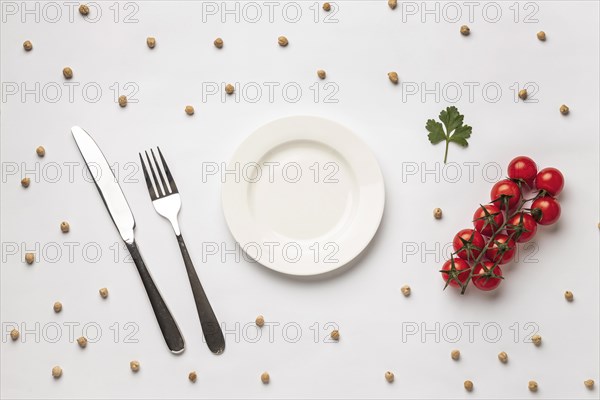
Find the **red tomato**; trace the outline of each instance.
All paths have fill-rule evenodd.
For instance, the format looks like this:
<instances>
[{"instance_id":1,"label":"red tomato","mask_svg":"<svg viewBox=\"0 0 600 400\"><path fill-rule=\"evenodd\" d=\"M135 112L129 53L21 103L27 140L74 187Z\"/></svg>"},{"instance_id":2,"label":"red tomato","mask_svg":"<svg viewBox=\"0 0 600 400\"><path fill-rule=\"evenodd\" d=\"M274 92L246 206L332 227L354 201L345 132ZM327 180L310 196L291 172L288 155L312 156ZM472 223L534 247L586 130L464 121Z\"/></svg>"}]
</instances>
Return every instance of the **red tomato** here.
<instances>
[{"instance_id":1,"label":"red tomato","mask_svg":"<svg viewBox=\"0 0 600 400\"><path fill-rule=\"evenodd\" d=\"M477 209L473 216L473 221L475 229L485 236L490 236L502 225L504 221L504 217L502 213L499 208L494 205L488 204Z\"/></svg>"},{"instance_id":2,"label":"red tomato","mask_svg":"<svg viewBox=\"0 0 600 400\"><path fill-rule=\"evenodd\" d=\"M463 229L456 234L453 240L453 247L455 252L457 252L457 256L464 260L473 261L478 257L485 247L485 241L482 235L478 231L471 229Z\"/></svg>"},{"instance_id":3,"label":"red tomato","mask_svg":"<svg viewBox=\"0 0 600 400\"><path fill-rule=\"evenodd\" d=\"M499 264L505 264L512 260L515 252L515 247L516 245L513 239L508 236L504 234L497 234L494 239L494 240L489 243L486 252L486 256L490 261L494 263L498 261Z\"/></svg>"},{"instance_id":4,"label":"red tomato","mask_svg":"<svg viewBox=\"0 0 600 400\"><path fill-rule=\"evenodd\" d=\"M506 212L506 206L505 202L508 202L508 208L511 209L515 208L519 203L521 199L521 194L519 186L513 181L509 179L505 179L496 183L493 187L490 194L492 202L497 207L502 210Z\"/></svg>"},{"instance_id":5,"label":"red tomato","mask_svg":"<svg viewBox=\"0 0 600 400\"><path fill-rule=\"evenodd\" d=\"M509 219L507 223L506 230L508 234L518 243L528 242L531 238L535 236L537 229L537 224L534 218L528 213L521 212L516 214Z\"/></svg>"},{"instance_id":6,"label":"red tomato","mask_svg":"<svg viewBox=\"0 0 600 400\"><path fill-rule=\"evenodd\" d=\"M441 272L443 278L447 285L454 287L460 287L464 286L467 282L469 278L470 272L470 267L468 263L462 259L458 258L454 258L446 261L443 265Z\"/></svg>"},{"instance_id":7,"label":"red tomato","mask_svg":"<svg viewBox=\"0 0 600 400\"><path fill-rule=\"evenodd\" d=\"M537 222L541 225L550 225L556 222L559 218L561 214L561 209L560 205L557 200L549 196L545 196L534 200L531 206L533 216Z\"/></svg>"},{"instance_id":8,"label":"red tomato","mask_svg":"<svg viewBox=\"0 0 600 400\"><path fill-rule=\"evenodd\" d=\"M564 185L564 178L562 174L558 169L550 167L542 169L537 175L535 183L537 189L546 191L549 195L554 196L558 196L563 189Z\"/></svg>"},{"instance_id":9,"label":"red tomato","mask_svg":"<svg viewBox=\"0 0 600 400\"><path fill-rule=\"evenodd\" d=\"M479 289L484 291L488 291L496 289L500 284L502 280L502 272L499 266L493 267L494 263L487 261L480 263L474 267L472 280L474 285Z\"/></svg>"},{"instance_id":10,"label":"red tomato","mask_svg":"<svg viewBox=\"0 0 600 400\"><path fill-rule=\"evenodd\" d=\"M535 162L530 158L525 156L518 156L511 161L508 166L508 176L512 179L520 179L526 182L529 187L533 188L534 181L536 177L537 171L537 166Z\"/></svg>"}]
</instances>

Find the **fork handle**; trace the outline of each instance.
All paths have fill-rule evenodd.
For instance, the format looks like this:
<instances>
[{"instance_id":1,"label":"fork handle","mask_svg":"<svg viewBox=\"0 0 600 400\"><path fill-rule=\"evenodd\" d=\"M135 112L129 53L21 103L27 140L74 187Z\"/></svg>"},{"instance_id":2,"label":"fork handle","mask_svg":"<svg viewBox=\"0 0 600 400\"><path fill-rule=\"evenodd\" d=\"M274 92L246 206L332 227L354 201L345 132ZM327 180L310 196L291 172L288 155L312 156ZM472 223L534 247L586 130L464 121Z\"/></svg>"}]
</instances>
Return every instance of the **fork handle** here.
<instances>
[{"instance_id":1,"label":"fork handle","mask_svg":"<svg viewBox=\"0 0 600 400\"><path fill-rule=\"evenodd\" d=\"M215 315L199 279L193 264L182 235L180 233L177 238L187 271L202 329L207 345L211 351L216 354L221 354L225 348L225 340L219 323Z\"/></svg>"},{"instance_id":2,"label":"fork handle","mask_svg":"<svg viewBox=\"0 0 600 400\"><path fill-rule=\"evenodd\" d=\"M145 288L160 328L168 347L173 353L177 354L183 351L185 346L183 337L174 319L153 280L142 258L135 240L131 243L125 243L135 264Z\"/></svg>"}]
</instances>

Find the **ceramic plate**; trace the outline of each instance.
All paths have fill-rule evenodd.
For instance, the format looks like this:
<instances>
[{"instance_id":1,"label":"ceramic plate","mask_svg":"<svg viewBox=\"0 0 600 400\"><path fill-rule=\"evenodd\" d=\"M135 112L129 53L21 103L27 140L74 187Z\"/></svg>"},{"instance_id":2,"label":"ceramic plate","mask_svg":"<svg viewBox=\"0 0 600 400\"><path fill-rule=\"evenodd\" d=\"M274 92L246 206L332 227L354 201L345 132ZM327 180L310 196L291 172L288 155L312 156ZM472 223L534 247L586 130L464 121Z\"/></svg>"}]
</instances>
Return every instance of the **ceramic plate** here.
<instances>
[{"instance_id":1,"label":"ceramic plate","mask_svg":"<svg viewBox=\"0 0 600 400\"><path fill-rule=\"evenodd\" d=\"M294 116L273 121L255 131L238 148L223 175L222 203L225 217L231 233L238 243L246 260L256 262L274 270L291 275L316 275L341 267L356 257L371 241L380 223L384 207L384 182L378 163L369 148L346 127L320 117Z\"/></svg>"}]
</instances>

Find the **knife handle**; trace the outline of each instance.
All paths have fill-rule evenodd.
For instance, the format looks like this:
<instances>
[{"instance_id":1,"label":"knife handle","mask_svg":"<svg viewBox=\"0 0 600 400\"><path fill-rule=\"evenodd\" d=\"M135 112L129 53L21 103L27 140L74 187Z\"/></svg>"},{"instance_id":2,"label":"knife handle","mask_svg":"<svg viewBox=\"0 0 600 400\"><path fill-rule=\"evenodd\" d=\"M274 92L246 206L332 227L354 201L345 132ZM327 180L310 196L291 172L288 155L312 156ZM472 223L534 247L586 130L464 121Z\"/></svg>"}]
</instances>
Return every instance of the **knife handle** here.
<instances>
[{"instance_id":1,"label":"knife handle","mask_svg":"<svg viewBox=\"0 0 600 400\"><path fill-rule=\"evenodd\" d=\"M140 276L145 288L159 325L164 338L170 351L176 354L183 352L185 346L183 337L174 319L153 280L142 258L135 240L131 243L125 243L128 249L138 270Z\"/></svg>"},{"instance_id":2,"label":"knife handle","mask_svg":"<svg viewBox=\"0 0 600 400\"><path fill-rule=\"evenodd\" d=\"M212 353L217 354L221 354L225 348L225 339L220 325L202 286L195 269L183 238L180 233L177 238L187 272L200 321L204 337L208 346Z\"/></svg>"}]
</instances>

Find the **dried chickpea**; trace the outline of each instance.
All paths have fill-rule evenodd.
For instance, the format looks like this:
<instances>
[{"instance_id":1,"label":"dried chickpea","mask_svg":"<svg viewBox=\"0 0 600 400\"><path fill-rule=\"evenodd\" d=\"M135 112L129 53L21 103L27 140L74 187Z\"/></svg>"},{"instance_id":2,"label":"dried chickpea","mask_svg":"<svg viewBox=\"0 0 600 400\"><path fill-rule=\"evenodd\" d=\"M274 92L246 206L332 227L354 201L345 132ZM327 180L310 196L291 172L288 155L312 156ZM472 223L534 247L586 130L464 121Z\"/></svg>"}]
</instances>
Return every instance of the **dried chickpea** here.
<instances>
[{"instance_id":1,"label":"dried chickpea","mask_svg":"<svg viewBox=\"0 0 600 400\"><path fill-rule=\"evenodd\" d=\"M392 71L393 72L389 72L388 75L389 80L394 84L398 84L399 80L398 74L396 72Z\"/></svg>"},{"instance_id":2,"label":"dried chickpea","mask_svg":"<svg viewBox=\"0 0 600 400\"><path fill-rule=\"evenodd\" d=\"M434 218L437 219L441 219L443 215L442 210L441 208L434 208L433 213Z\"/></svg>"},{"instance_id":3,"label":"dried chickpea","mask_svg":"<svg viewBox=\"0 0 600 400\"><path fill-rule=\"evenodd\" d=\"M287 46L289 43L288 39L284 36L279 36L278 39L278 44L283 47Z\"/></svg>"},{"instance_id":4,"label":"dried chickpea","mask_svg":"<svg viewBox=\"0 0 600 400\"><path fill-rule=\"evenodd\" d=\"M188 378L191 382L195 383L197 379L197 373L194 371L192 371L188 374Z\"/></svg>"},{"instance_id":5,"label":"dried chickpea","mask_svg":"<svg viewBox=\"0 0 600 400\"><path fill-rule=\"evenodd\" d=\"M467 391L471 392L473 390L473 386L474 386L472 381L468 380L464 381L464 387Z\"/></svg>"},{"instance_id":6,"label":"dried chickpea","mask_svg":"<svg viewBox=\"0 0 600 400\"><path fill-rule=\"evenodd\" d=\"M71 68L70 67L66 67L64 68L63 69L63 76L67 79L71 79L73 76L73 72Z\"/></svg>"},{"instance_id":7,"label":"dried chickpea","mask_svg":"<svg viewBox=\"0 0 600 400\"><path fill-rule=\"evenodd\" d=\"M460 351L456 349L451 351L451 358L454 360L458 360L460 357Z\"/></svg>"},{"instance_id":8,"label":"dried chickpea","mask_svg":"<svg viewBox=\"0 0 600 400\"><path fill-rule=\"evenodd\" d=\"M99 288L99 293L102 298L107 298L108 296L108 289L106 288L101 288L100 290Z\"/></svg>"},{"instance_id":9,"label":"dried chickpea","mask_svg":"<svg viewBox=\"0 0 600 400\"><path fill-rule=\"evenodd\" d=\"M397 0L388 0L388 5L392 10L396 8L397 6Z\"/></svg>"},{"instance_id":10,"label":"dried chickpea","mask_svg":"<svg viewBox=\"0 0 600 400\"><path fill-rule=\"evenodd\" d=\"M216 48L220 49L222 48L224 43L222 38L218 37L220 38L216 38L213 43Z\"/></svg>"},{"instance_id":11,"label":"dried chickpea","mask_svg":"<svg viewBox=\"0 0 600 400\"><path fill-rule=\"evenodd\" d=\"M57 302L54 303L53 308L54 312L57 313L61 312L62 310L62 303L57 301Z\"/></svg>"},{"instance_id":12,"label":"dried chickpea","mask_svg":"<svg viewBox=\"0 0 600 400\"><path fill-rule=\"evenodd\" d=\"M263 316L261 315L260 315L256 317L255 322L258 327L260 327L264 326L265 321Z\"/></svg>"},{"instance_id":13,"label":"dried chickpea","mask_svg":"<svg viewBox=\"0 0 600 400\"><path fill-rule=\"evenodd\" d=\"M87 346L88 340L86 338L82 336L83 337L79 337L77 340L78 345L82 348L85 348Z\"/></svg>"},{"instance_id":14,"label":"dried chickpea","mask_svg":"<svg viewBox=\"0 0 600 400\"><path fill-rule=\"evenodd\" d=\"M89 14L89 7L87 5L83 4L81 6L80 4L79 10L80 14L85 16Z\"/></svg>"},{"instance_id":15,"label":"dried chickpea","mask_svg":"<svg viewBox=\"0 0 600 400\"><path fill-rule=\"evenodd\" d=\"M69 232L70 228L70 226L68 222L64 221L60 223L60 228L63 233L65 233Z\"/></svg>"},{"instance_id":16,"label":"dried chickpea","mask_svg":"<svg viewBox=\"0 0 600 400\"><path fill-rule=\"evenodd\" d=\"M322 7L324 11L329 12L331 9L331 4L327 2L325 2Z\"/></svg>"},{"instance_id":17,"label":"dried chickpea","mask_svg":"<svg viewBox=\"0 0 600 400\"><path fill-rule=\"evenodd\" d=\"M10 336L13 341L15 341L19 338L20 334L18 330L16 329L12 329L10 333Z\"/></svg>"},{"instance_id":18,"label":"dried chickpea","mask_svg":"<svg viewBox=\"0 0 600 400\"><path fill-rule=\"evenodd\" d=\"M537 335L533 335L531 339L533 343L537 346L540 346L542 342L542 338L541 336L536 334Z\"/></svg>"},{"instance_id":19,"label":"dried chickpea","mask_svg":"<svg viewBox=\"0 0 600 400\"><path fill-rule=\"evenodd\" d=\"M560 113L563 115L568 115L569 113L569 108L568 106L563 104L563 105L560 106Z\"/></svg>"},{"instance_id":20,"label":"dried chickpea","mask_svg":"<svg viewBox=\"0 0 600 400\"><path fill-rule=\"evenodd\" d=\"M263 372L261 375L261 380L263 384L268 384L270 381L270 376L268 372Z\"/></svg>"},{"instance_id":21,"label":"dried chickpea","mask_svg":"<svg viewBox=\"0 0 600 400\"><path fill-rule=\"evenodd\" d=\"M36 149L36 154L40 157L44 157L45 155L45 148L42 146L38 146Z\"/></svg>"},{"instance_id":22,"label":"dried chickpea","mask_svg":"<svg viewBox=\"0 0 600 400\"><path fill-rule=\"evenodd\" d=\"M503 363L507 363L508 361L508 356L506 352L500 352L498 355L498 359Z\"/></svg>"},{"instance_id":23,"label":"dried chickpea","mask_svg":"<svg viewBox=\"0 0 600 400\"><path fill-rule=\"evenodd\" d=\"M62 368L59 366L54 366L52 369L52 376L56 379L60 378L62 375Z\"/></svg>"},{"instance_id":24,"label":"dried chickpea","mask_svg":"<svg viewBox=\"0 0 600 400\"><path fill-rule=\"evenodd\" d=\"M339 341L340 337L340 334L338 330L333 330L330 334L331 339L336 340L334 341Z\"/></svg>"},{"instance_id":25,"label":"dried chickpea","mask_svg":"<svg viewBox=\"0 0 600 400\"><path fill-rule=\"evenodd\" d=\"M529 390L533 392L537 392L538 388L538 385L536 381L535 381L532 380L528 382L528 386Z\"/></svg>"},{"instance_id":26,"label":"dried chickpea","mask_svg":"<svg viewBox=\"0 0 600 400\"><path fill-rule=\"evenodd\" d=\"M546 35L544 31L539 31L537 34L537 38L541 41L545 41L546 39Z\"/></svg>"},{"instance_id":27,"label":"dried chickpea","mask_svg":"<svg viewBox=\"0 0 600 400\"><path fill-rule=\"evenodd\" d=\"M573 293L570 291L565 291L564 296L566 300L570 302L573 301L574 297Z\"/></svg>"},{"instance_id":28,"label":"dried chickpea","mask_svg":"<svg viewBox=\"0 0 600 400\"><path fill-rule=\"evenodd\" d=\"M138 372L140 368L140 363L138 361L134 360L130 362L130 369L134 372Z\"/></svg>"},{"instance_id":29,"label":"dried chickpea","mask_svg":"<svg viewBox=\"0 0 600 400\"><path fill-rule=\"evenodd\" d=\"M146 43L149 48L152 49L155 47L156 43L156 39L153 37L147 37Z\"/></svg>"},{"instance_id":30,"label":"dried chickpea","mask_svg":"<svg viewBox=\"0 0 600 400\"><path fill-rule=\"evenodd\" d=\"M30 183L30 178L26 177L21 180L21 185L26 188L29 187Z\"/></svg>"},{"instance_id":31,"label":"dried chickpea","mask_svg":"<svg viewBox=\"0 0 600 400\"><path fill-rule=\"evenodd\" d=\"M230 95L234 93L234 86L230 84L227 84L225 87L225 92Z\"/></svg>"},{"instance_id":32,"label":"dried chickpea","mask_svg":"<svg viewBox=\"0 0 600 400\"><path fill-rule=\"evenodd\" d=\"M584 382L585 387L591 390L592 389L593 389L595 383L594 380L590 379L589 379L585 381Z\"/></svg>"},{"instance_id":33,"label":"dried chickpea","mask_svg":"<svg viewBox=\"0 0 600 400\"><path fill-rule=\"evenodd\" d=\"M32 264L35 260L35 255L32 253L26 253L25 256L25 260L28 264Z\"/></svg>"},{"instance_id":34,"label":"dried chickpea","mask_svg":"<svg viewBox=\"0 0 600 400\"><path fill-rule=\"evenodd\" d=\"M386 371L384 376L387 382L391 383L393 382L395 377L392 371Z\"/></svg>"},{"instance_id":35,"label":"dried chickpea","mask_svg":"<svg viewBox=\"0 0 600 400\"><path fill-rule=\"evenodd\" d=\"M409 285L406 285L402 286L400 290L401 290L402 294L406 297L410 296L411 292L411 289Z\"/></svg>"},{"instance_id":36,"label":"dried chickpea","mask_svg":"<svg viewBox=\"0 0 600 400\"><path fill-rule=\"evenodd\" d=\"M193 106L189 105L185 107L185 111L187 115L193 115L195 110L194 110Z\"/></svg>"},{"instance_id":37,"label":"dried chickpea","mask_svg":"<svg viewBox=\"0 0 600 400\"><path fill-rule=\"evenodd\" d=\"M460 33L464 36L466 36L470 35L470 28L466 25L462 25L460 29Z\"/></svg>"},{"instance_id":38,"label":"dried chickpea","mask_svg":"<svg viewBox=\"0 0 600 400\"><path fill-rule=\"evenodd\" d=\"M33 47L31 41L27 40L23 43L23 48L27 51L31 51Z\"/></svg>"},{"instance_id":39,"label":"dried chickpea","mask_svg":"<svg viewBox=\"0 0 600 400\"><path fill-rule=\"evenodd\" d=\"M518 93L518 97L523 100L526 100L528 96L528 93L526 89L521 89Z\"/></svg>"},{"instance_id":40,"label":"dried chickpea","mask_svg":"<svg viewBox=\"0 0 600 400\"><path fill-rule=\"evenodd\" d=\"M321 69L319 69L318 71L317 69L317 74L320 79L325 79L326 77L326 71Z\"/></svg>"},{"instance_id":41,"label":"dried chickpea","mask_svg":"<svg viewBox=\"0 0 600 400\"><path fill-rule=\"evenodd\" d=\"M127 103L127 97L124 95L120 95L118 99L118 103L120 107L126 107Z\"/></svg>"}]
</instances>

